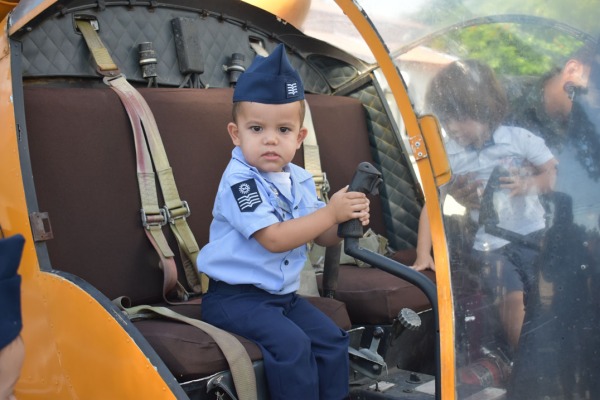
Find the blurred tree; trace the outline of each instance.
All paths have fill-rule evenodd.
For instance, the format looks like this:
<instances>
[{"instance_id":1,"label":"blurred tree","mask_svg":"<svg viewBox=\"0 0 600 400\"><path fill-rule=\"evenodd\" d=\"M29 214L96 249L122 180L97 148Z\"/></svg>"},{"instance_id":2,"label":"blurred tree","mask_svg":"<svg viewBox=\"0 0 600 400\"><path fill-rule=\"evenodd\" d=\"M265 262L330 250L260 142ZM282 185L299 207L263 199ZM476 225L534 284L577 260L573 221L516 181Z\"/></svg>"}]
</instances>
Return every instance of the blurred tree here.
<instances>
[{"instance_id":1,"label":"blurred tree","mask_svg":"<svg viewBox=\"0 0 600 400\"><path fill-rule=\"evenodd\" d=\"M485 2L478 0L433 0L426 11L420 11L412 17L428 25L446 28L454 24L455 29L446 30L445 33L432 39L429 43L421 43L437 50L461 58L472 58L484 61L500 73L514 75L540 75L565 62L567 57L583 44L582 39L586 37L597 37L600 30L600 26L597 22L600 17L600 8L597 0L583 0L573 3L562 0L505 0L501 2ZM481 16L500 16L497 18L477 19ZM471 20L477 20L478 24L470 24Z\"/></svg>"}]
</instances>

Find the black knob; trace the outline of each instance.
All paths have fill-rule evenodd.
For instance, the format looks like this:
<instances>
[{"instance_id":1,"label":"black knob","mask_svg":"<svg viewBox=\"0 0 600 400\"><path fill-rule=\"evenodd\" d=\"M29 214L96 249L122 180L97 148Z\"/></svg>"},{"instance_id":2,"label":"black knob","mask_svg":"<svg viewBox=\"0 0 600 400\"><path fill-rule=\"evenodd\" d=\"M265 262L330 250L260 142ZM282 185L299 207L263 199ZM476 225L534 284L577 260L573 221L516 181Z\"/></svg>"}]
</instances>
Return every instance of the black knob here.
<instances>
[{"instance_id":1,"label":"black knob","mask_svg":"<svg viewBox=\"0 0 600 400\"><path fill-rule=\"evenodd\" d=\"M384 330L382 327L378 326L373 330L373 338L376 339L380 339L382 338L384 334Z\"/></svg>"},{"instance_id":2,"label":"black knob","mask_svg":"<svg viewBox=\"0 0 600 400\"><path fill-rule=\"evenodd\" d=\"M408 383L417 384L417 383L421 383L421 379L420 378L416 373L412 372L411 372L408 379L407 380Z\"/></svg>"}]
</instances>

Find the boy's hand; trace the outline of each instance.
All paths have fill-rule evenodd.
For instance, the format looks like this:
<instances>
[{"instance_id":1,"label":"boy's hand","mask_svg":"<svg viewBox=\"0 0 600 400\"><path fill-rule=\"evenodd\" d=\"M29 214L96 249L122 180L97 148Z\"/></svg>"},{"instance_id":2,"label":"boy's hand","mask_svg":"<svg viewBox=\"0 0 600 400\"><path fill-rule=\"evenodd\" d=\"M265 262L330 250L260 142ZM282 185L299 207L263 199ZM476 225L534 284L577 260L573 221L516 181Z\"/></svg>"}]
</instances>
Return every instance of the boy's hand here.
<instances>
[{"instance_id":1,"label":"boy's hand","mask_svg":"<svg viewBox=\"0 0 600 400\"><path fill-rule=\"evenodd\" d=\"M358 192L348 192L348 185L331 196L329 202L326 207L330 209L336 223L337 224L345 222L349 220L358 218L364 226L368 225L370 220L369 207L370 202L364 193Z\"/></svg>"},{"instance_id":2,"label":"boy's hand","mask_svg":"<svg viewBox=\"0 0 600 400\"><path fill-rule=\"evenodd\" d=\"M522 177L519 175L512 175L508 177L499 177L501 183L500 188L510 190L509 196L513 196L526 195L531 191L530 179L527 177Z\"/></svg>"},{"instance_id":3,"label":"boy's hand","mask_svg":"<svg viewBox=\"0 0 600 400\"><path fill-rule=\"evenodd\" d=\"M509 168L510 176L506 177L500 177L501 188L510 190L510 196L528 195L534 193L535 191L532 178L534 171L529 167L524 167L520 169L516 168Z\"/></svg>"}]
</instances>

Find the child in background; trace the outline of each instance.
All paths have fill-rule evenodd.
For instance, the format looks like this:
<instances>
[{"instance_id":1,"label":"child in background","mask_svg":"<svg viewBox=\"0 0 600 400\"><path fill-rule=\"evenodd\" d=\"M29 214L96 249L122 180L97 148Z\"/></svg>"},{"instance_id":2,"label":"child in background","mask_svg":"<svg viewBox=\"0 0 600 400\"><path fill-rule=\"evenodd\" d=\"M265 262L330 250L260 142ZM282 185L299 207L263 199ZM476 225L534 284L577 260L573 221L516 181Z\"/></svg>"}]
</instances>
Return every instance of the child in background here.
<instances>
[{"instance_id":1,"label":"child in background","mask_svg":"<svg viewBox=\"0 0 600 400\"><path fill-rule=\"evenodd\" d=\"M461 180L462 189L467 186L481 194L494 168L501 166L510 172L510 176L500 177L500 189L497 198L503 198L496 206L500 227L534 239L545 228L544 211L538 195L552 190L556 176L556 160L541 138L522 128L500 124L508 112L508 102L504 91L490 68L481 62L469 60L454 62L443 69L433 79L426 94L426 104L439 119L448 135L446 149L454 178ZM532 263L537 253L532 249L485 232L484 226L480 226L475 236L472 255L499 308L500 318L510 347L514 350L517 345L524 317L524 295L525 283L532 272ZM434 264L430 254L432 245L427 210L423 208L419 225L417 255L413 268L417 270L434 269ZM475 222L479 220L479 204L470 202L468 211ZM452 181L445 189L452 195Z\"/></svg>"},{"instance_id":2,"label":"child in background","mask_svg":"<svg viewBox=\"0 0 600 400\"><path fill-rule=\"evenodd\" d=\"M348 334L334 324L332 320L296 293L300 283L300 274L307 256L307 243L313 240L319 245L328 246L338 243L337 224L357 218L366 226L369 221L369 202L364 194L343 189L334 194L327 205L317 199L315 185L310 173L290 162L308 132L302 125L304 118L304 91L300 77L289 63L282 44L268 57L257 56L251 66L241 75L234 90L233 120L227 127L235 148L220 183L214 207L209 242L200 252L197 262L199 270L210 277L208 293L203 296L202 319L216 326L254 341L262 350L267 381L271 399L294 400L318 399L339 400L347 397L349 391Z\"/></svg>"}]
</instances>

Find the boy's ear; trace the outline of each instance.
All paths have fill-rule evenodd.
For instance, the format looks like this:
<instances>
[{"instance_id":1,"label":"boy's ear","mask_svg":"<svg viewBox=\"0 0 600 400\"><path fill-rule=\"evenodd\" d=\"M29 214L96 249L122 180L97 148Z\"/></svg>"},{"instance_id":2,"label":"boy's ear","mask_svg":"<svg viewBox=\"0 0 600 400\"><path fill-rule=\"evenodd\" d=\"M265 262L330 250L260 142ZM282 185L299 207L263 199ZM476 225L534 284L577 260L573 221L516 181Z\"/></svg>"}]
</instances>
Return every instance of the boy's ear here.
<instances>
[{"instance_id":1,"label":"boy's ear","mask_svg":"<svg viewBox=\"0 0 600 400\"><path fill-rule=\"evenodd\" d=\"M227 129L230 136L234 145L238 146L240 143L238 126L234 122L230 122L227 126Z\"/></svg>"},{"instance_id":2,"label":"boy's ear","mask_svg":"<svg viewBox=\"0 0 600 400\"><path fill-rule=\"evenodd\" d=\"M308 132L307 128L303 127L301 128L300 128L297 139L297 149L299 149L302 144L308 133Z\"/></svg>"},{"instance_id":3,"label":"boy's ear","mask_svg":"<svg viewBox=\"0 0 600 400\"><path fill-rule=\"evenodd\" d=\"M571 80L572 80L583 73L583 66L579 61L572 59L571 59L567 61L567 62L564 69L565 73L570 81Z\"/></svg>"},{"instance_id":4,"label":"boy's ear","mask_svg":"<svg viewBox=\"0 0 600 400\"><path fill-rule=\"evenodd\" d=\"M580 62L581 61L570 59L566 64L564 69L565 75L565 80L572 83L578 87L583 87L587 86L587 82L589 78L589 73L590 67Z\"/></svg>"}]
</instances>

